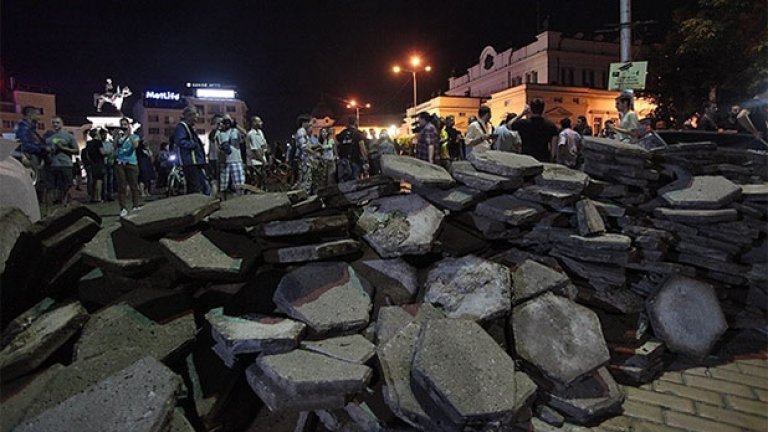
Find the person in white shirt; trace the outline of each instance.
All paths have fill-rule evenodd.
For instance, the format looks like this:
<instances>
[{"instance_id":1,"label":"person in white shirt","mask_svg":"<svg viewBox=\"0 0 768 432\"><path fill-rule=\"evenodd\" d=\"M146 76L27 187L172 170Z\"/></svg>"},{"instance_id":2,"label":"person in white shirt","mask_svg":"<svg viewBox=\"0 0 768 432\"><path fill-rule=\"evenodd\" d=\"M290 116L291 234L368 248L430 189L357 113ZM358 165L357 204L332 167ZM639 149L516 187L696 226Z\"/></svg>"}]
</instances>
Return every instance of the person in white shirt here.
<instances>
[{"instance_id":1,"label":"person in white shirt","mask_svg":"<svg viewBox=\"0 0 768 432\"><path fill-rule=\"evenodd\" d=\"M266 163L265 151L268 149L266 138L262 129L263 125L262 119L257 116L251 117L251 128L246 135L247 153L247 161L248 171L251 177L257 186L263 187L263 170Z\"/></svg>"},{"instance_id":2,"label":"person in white shirt","mask_svg":"<svg viewBox=\"0 0 768 432\"><path fill-rule=\"evenodd\" d=\"M555 155L555 162L571 168L575 168L578 161L578 157L581 146L582 138L580 134L571 128L571 122L570 118L565 118L560 121L561 129L558 139L557 148Z\"/></svg>"},{"instance_id":3,"label":"person in white shirt","mask_svg":"<svg viewBox=\"0 0 768 432\"><path fill-rule=\"evenodd\" d=\"M619 112L620 118L620 123L619 127L611 126L610 129L617 134L617 139L623 142L636 143L640 137L639 123L637 115L632 109L632 98L628 95L622 95L616 98L616 107Z\"/></svg>"},{"instance_id":4,"label":"person in white shirt","mask_svg":"<svg viewBox=\"0 0 768 432\"><path fill-rule=\"evenodd\" d=\"M468 128L465 139L467 158L474 150L483 151L490 149L493 141L496 137L493 133L493 128L490 123L491 113L491 109L484 105L479 108L477 121L471 123Z\"/></svg>"},{"instance_id":5,"label":"person in white shirt","mask_svg":"<svg viewBox=\"0 0 768 432\"><path fill-rule=\"evenodd\" d=\"M519 117L513 113L509 113L506 117L504 122L498 127L496 129L494 133L497 137L493 145L493 149L495 150L511 152L520 154L522 150L522 141L519 132L511 130L511 126Z\"/></svg>"},{"instance_id":6,"label":"person in white shirt","mask_svg":"<svg viewBox=\"0 0 768 432\"><path fill-rule=\"evenodd\" d=\"M222 119L220 129L216 132L214 140L219 153L220 165L219 192L223 197L231 185L236 194L240 194L240 186L245 183L245 171L243 167L240 145L242 141L242 135L232 119L229 115L225 115Z\"/></svg>"}]
</instances>

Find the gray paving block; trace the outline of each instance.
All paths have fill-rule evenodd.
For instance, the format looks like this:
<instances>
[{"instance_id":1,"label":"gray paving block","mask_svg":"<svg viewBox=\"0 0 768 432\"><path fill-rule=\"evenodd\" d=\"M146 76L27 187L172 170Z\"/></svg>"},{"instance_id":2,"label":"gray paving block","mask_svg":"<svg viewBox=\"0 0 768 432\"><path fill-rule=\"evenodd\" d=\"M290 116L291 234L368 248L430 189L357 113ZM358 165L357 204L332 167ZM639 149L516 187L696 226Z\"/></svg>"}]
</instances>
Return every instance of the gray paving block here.
<instances>
[{"instance_id":1,"label":"gray paving block","mask_svg":"<svg viewBox=\"0 0 768 432\"><path fill-rule=\"evenodd\" d=\"M720 176L694 176L684 188L667 192L662 195L662 198L673 207L685 209L719 209L733 202L741 197L742 188L724 177Z\"/></svg>"},{"instance_id":2,"label":"gray paving block","mask_svg":"<svg viewBox=\"0 0 768 432\"><path fill-rule=\"evenodd\" d=\"M360 242L350 239L344 239L312 244L286 247L275 249L271 249L264 252L264 258L266 262L286 264L326 260L334 258L341 258L360 251L362 246Z\"/></svg>"},{"instance_id":3,"label":"gray paving block","mask_svg":"<svg viewBox=\"0 0 768 432\"><path fill-rule=\"evenodd\" d=\"M543 172L543 164L530 156L515 153L500 151L490 150L482 152L473 152L468 158L474 167L479 170L506 177L522 177L535 176Z\"/></svg>"},{"instance_id":4,"label":"gray paving block","mask_svg":"<svg viewBox=\"0 0 768 432\"><path fill-rule=\"evenodd\" d=\"M446 258L438 262L429 272L425 284L426 288L425 301L438 305L443 309L448 317L455 318L464 318L479 321L486 321L506 315L511 310L511 277L508 267L471 255L458 258Z\"/></svg>"},{"instance_id":5,"label":"gray paving block","mask_svg":"<svg viewBox=\"0 0 768 432\"><path fill-rule=\"evenodd\" d=\"M545 212L544 208L538 204L518 199L511 195L500 195L488 199L477 204L474 214L514 226L532 224L544 216Z\"/></svg>"},{"instance_id":6,"label":"gray paving block","mask_svg":"<svg viewBox=\"0 0 768 432\"><path fill-rule=\"evenodd\" d=\"M535 177L534 181L538 185L556 189L573 191L579 193L584 191L590 181L589 176L581 171L569 168L563 165L548 163L543 163L543 169L542 173Z\"/></svg>"},{"instance_id":7,"label":"gray paving block","mask_svg":"<svg viewBox=\"0 0 768 432\"><path fill-rule=\"evenodd\" d=\"M297 347L301 336L306 328L305 324L289 319L271 317L258 314L250 314L238 317L225 315L222 307L211 310L205 314L205 318L211 326L213 339L234 355L249 353L275 353L289 351Z\"/></svg>"},{"instance_id":8,"label":"gray paving block","mask_svg":"<svg viewBox=\"0 0 768 432\"><path fill-rule=\"evenodd\" d=\"M322 354L336 359L354 363L363 364L372 358L377 347L361 335L357 334L331 338L318 341L302 341L301 348L305 350Z\"/></svg>"},{"instance_id":9,"label":"gray paving block","mask_svg":"<svg viewBox=\"0 0 768 432\"><path fill-rule=\"evenodd\" d=\"M548 378L562 384L568 384L606 364L610 358L598 317L593 311L570 300L550 293L546 293L514 308L511 318L516 351L520 357L534 366Z\"/></svg>"},{"instance_id":10,"label":"gray paving block","mask_svg":"<svg viewBox=\"0 0 768 432\"><path fill-rule=\"evenodd\" d=\"M382 155L381 160L381 169L383 174L398 180L403 180L417 186L444 188L451 186L455 181L445 169L438 165L429 163L409 156L391 155Z\"/></svg>"},{"instance_id":11,"label":"gray paving block","mask_svg":"<svg viewBox=\"0 0 768 432\"><path fill-rule=\"evenodd\" d=\"M227 254L201 232L196 232L190 236L179 239L164 238L159 241L167 258L179 272L192 278L214 280L238 280L246 273L253 263L253 258L249 259L240 257L234 257Z\"/></svg>"},{"instance_id":12,"label":"gray paving block","mask_svg":"<svg viewBox=\"0 0 768 432\"><path fill-rule=\"evenodd\" d=\"M148 273L155 269L165 258L157 242L146 240L130 232L119 224L114 224L100 230L84 247L82 251L84 262L107 271L127 276L134 276Z\"/></svg>"},{"instance_id":13,"label":"gray paving block","mask_svg":"<svg viewBox=\"0 0 768 432\"><path fill-rule=\"evenodd\" d=\"M516 305L546 292L561 289L571 282L568 276L549 267L527 258L522 264L515 268L512 274L512 303Z\"/></svg>"},{"instance_id":14,"label":"gray paving block","mask_svg":"<svg viewBox=\"0 0 768 432\"><path fill-rule=\"evenodd\" d=\"M182 230L197 224L220 207L220 201L201 194L190 194L156 201L148 203L140 210L120 219L121 224L130 232L141 237L150 237L169 232Z\"/></svg>"},{"instance_id":15,"label":"gray paving block","mask_svg":"<svg viewBox=\"0 0 768 432\"><path fill-rule=\"evenodd\" d=\"M256 225L260 223L269 222L287 217L291 211L291 201L285 193L265 193L259 194L245 195L229 199L221 203L221 208L209 216L209 223L214 227L220 229L237 229Z\"/></svg>"},{"instance_id":16,"label":"gray paving block","mask_svg":"<svg viewBox=\"0 0 768 432\"><path fill-rule=\"evenodd\" d=\"M443 189L423 187L413 188L414 192L418 194L439 208L457 212L465 210L471 207L486 196L483 192L464 185L460 185L447 189Z\"/></svg>"},{"instance_id":17,"label":"gray paving block","mask_svg":"<svg viewBox=\"0 0 768 432\"><path fill-rule=\"evenodd\" d=\"M606 418L620 414L624 400L623 393L607 369L602 367L582 379L577 381L566 387L557 388L548 395L548 404L565 415L566 420L572 423L584 425L595 425Z\"/></svg>"},{"instance_id":18,"label":"gray paving block","mask_svg":"<svg viewBox=\"0 0 768 432\"><path fill-rule=\"evenodd\" d=\"M331 216L326 216L309 218L294 220L286 220L270 222L261 226L260 231L262 235L269 238L307 235L334 232L345 232L349 225L349 220L346 215L335 215Z\"/></svg>"},{"instance_id":19,"label":"gray paving block","mask_svg":"<svg viewBox=\"0 0 768 432\"><path fill-rule=\"evenodd\" d=\"M273 299L278 308L292 318L307 324L315 334L344 333L361 329L367 326L372 307L371 290L367 282L360 278L353 268L343 262L324 262L304 265L293 270L282 278L274 294Z\"/></svg>"},{"instance_id":20,"label":"gray paving block","mask_svg":"<svg viewBox=\"0 0 768 432\"><path fill-rule=\"evenodd\" d=\"M451 163L450 169L452 176L459 182L474 189L486 192L495 191L508 191L513 190L521 186L523 182L523 178L513 178L505 177L477 170L469 161L456 161Z\"/></svg>"},{"instance_id":21,"label":"gray paving block","mask_svg":"<svg viewBox=\"0 0 768 432\"><path fill-rule=\"evenodd\" d=\"M585 237L604 234L607 231L602 217L598 209L592 200L586 199L582 199L576 203L577 221L580 235Z\"/></svg>"}]
</instances>

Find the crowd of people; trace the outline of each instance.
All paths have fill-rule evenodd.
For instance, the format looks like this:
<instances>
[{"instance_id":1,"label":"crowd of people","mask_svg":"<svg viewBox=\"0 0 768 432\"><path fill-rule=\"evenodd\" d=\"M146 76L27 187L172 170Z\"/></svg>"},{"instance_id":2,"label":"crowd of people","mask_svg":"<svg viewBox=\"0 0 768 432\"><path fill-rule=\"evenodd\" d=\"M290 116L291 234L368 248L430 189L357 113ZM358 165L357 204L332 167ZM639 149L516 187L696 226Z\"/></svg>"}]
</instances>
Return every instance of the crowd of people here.
<instances>
[{"instance_id":1,"label":"crowd of people","mask_svg":"<svg viewBox=\"0 0 768 432\"><path fill-rule=\"evenodd\" d=\"M362 132L355 117L349 118L344 129L335 135L333 128L316 128L311 115L299 115L291 142L267 142L260 116L250 117L248 131L228 114L214 115L207 148L196 132L197 110L192 106L185 108L169 142L161 144L156 155L145 145L129 118L122 118L118 127L107 129L95 128L88 131L85 148L80 151L73 135L63 130L62 118L54 117L51 130L41 136L36 131L41 112L35 107L24 107L15 133L20 144L16 154L36 172L38 197L43 204L66 203L72 199L72 188L80 189L83 170L87 181L87 196L91 202L113 201L116 194L121 216L140 209L140 197L149 195L154 187L164 188L172 170L183 173L186 193L216 194L224 199L229 194L242 194L247 184L264 190L269 173L280 172L285 188L302 189L311 195L327 186L381 173L381 158L385 155L407 155L448 168L452 162L469 158L474 153L491 149L528 155L542 162L552 162L575 168L580 168L583 137L595 135L585 116L560 119L559 126L544 117L545 102L537 97L518 114L507 114L497 126L491 124L492 113L489 107L481 105L476 116L472 116L465 134L458 130L453 115L442 118L425 112L419 113L411 146L398 146L386 130ZM709 103L686 127L709 131L748 133L765 140L768 127L768 105L763 98L746 107L732 106L726 116L718 117L716 104ZM649 149L664 145L654 129L667 129L664 120L638 119L631 96L623 94L616 98L619 124L609 119L596 135L637 145Z\"/></svg>"}]
</instances>

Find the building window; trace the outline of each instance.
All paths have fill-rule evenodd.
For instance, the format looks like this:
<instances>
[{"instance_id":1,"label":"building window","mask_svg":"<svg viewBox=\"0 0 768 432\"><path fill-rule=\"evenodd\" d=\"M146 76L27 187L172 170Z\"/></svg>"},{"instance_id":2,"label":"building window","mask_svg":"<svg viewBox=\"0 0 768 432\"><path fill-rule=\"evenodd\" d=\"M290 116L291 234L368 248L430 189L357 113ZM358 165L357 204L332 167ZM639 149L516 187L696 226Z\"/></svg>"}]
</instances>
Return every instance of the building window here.
<instances>
[{"instance_id":1,"label":"building window","mask_svg":"<svg viewBox=\"0 0 768 432\"><path fill-rule=\"evenodd\" d=\"M159 121L159 116L157 115L148 115L147 120L149 121L147 122L158 123Z\"/></svg>"},{"instance_id":2,"label":"building window","mask_svg":"<svg viewBox=\"0 0 768 432\"><path fill-rule=\"evenodd\" d=\"M537 71L532 71L531 74L531 82L534 83L538 83L538 75Z\"/></svg>"},{"instance_id":3,"label":"building window","mask_svg":"<svg viewBox=\"0 0 768 432\"><path fill-rule=\"evenodd\" d=\"M229 113L233 113L237 112L236 106L232 106L228 105L226 107L226 112Z\"/></svg>"},{"instance_id":4,"label":"building window","mask_svg":"<svg viewBox=\"0 0 768 432\"><path fill-rule=\"evenodd\" d=\"M460 117L465 117L466 115L466 113L464 112L459 112L458 115Z\"/></svg>"},{"instance_id":5,"label":"building window","mask_svg":"<svg viewBox=\"0 0 768 432\"><path fill-rule=\"evenodd\" d=\"M4 128L5 128L9 129L14 127L14 126L11 121L7 120L3 120L2 123Z\"/></svg>"},{"instance_id":6,"label":"building window","mask_svg":"<svg viewBox=\"0 0 768 432\"><path fill-rule=\"evenodd\" d=\"M158 128L149 128L148 131L149 134L152 135L159 135L160 133L160 129Z\"/></svg>"},{"instance_id":7,"label":"building window","mask_svg":"<svg viewBox=\"0 0 768 432\"><path fill-rule=\"evenodd\" d=\"M218 114L222 114L222 106L220 105L210 105L209 108L209 112L211 113Z\"/></svg>"},{"instance_id":8,"label":"building window","mask_svg":"<svg viewBox=\"0 0 768 432\"><path fill-rule=\"evenodd\" d=\"M197 111L200 115L204 115L205 113L205 106L201 105L195 105L195 107Z\"/></svg>"},{"instance_id":9,"label":"building window","mask_svg":"<svg viewBox=\"0 0 768 432\"><path fill-rule=\"evenodd\" d=\"M44 108L40 107L38 109L40 115L44 115L45 113L45 112Z\"/></svg>"},{"instance_id":10,"label":"building window","mask_svg":"<svg viewBox=\"0 0 768 432\"><path fill-rule=\"evenodd\" d=\"M573 98L573 103L578 104L580 104L580 98Z\"/></svg>"},{"instance_id":11,"label":"building window","mask_svg":"<svg viewBox=\"0 0 768 432\"><path fill-rule=\"evenodd\" d=\"M164 119L164 124L170 124L172 122L172 118L169 116L165 116Z\"/></svg>"},{"instance_id":12,"label":"building window","mask_svg":"<svg viewBox=\"0 0 768 432\"><path fill-rule=\"evenodd\" d=\"M561 97L554 97L553 100L556 103L563 103L563 98Z\"/></svg>"},{"instance_id":13,"label":"building window","mask_svg":"<svg viewBox=\"0 0 768 432\"><path fill-rule=\"evenodd\" d=\"M45 130L45 126L42 122L37 124L37 129L40 130Z\"/></svg>"}]
</instances>

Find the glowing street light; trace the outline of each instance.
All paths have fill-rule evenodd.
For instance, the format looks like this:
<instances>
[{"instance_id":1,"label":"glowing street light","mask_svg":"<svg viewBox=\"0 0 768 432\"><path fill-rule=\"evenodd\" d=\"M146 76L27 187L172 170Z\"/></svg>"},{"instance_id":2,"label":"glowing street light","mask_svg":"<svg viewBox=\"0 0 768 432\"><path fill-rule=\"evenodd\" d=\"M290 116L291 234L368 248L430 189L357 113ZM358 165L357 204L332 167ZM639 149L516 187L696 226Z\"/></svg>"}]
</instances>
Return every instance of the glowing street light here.
<instances>
[{"instance_id":1,"label":"glowing street light","mask_svg":"<svg viewBox=\"0 0 768 432\"><path fill-rule=\"evenodd\" d=\"M410 64L412 65L413 69L404 69L397 65L392 68L393 72L397 74L401 72L411 72L413 79L413 106L415 110L417 102L417 72L419 72L418 68L421 63L421 59L417 56L413 56L410 60ZM433 69L428 65L423 68L423 71L429 72Z\"/></svg>"},{"instance_id":2,"label":"glowing street light","mask_svg":"<svg viewBox=\"0 0 768 432\"><path fill-rule=\"evenodd\" d=\"M354 100L350 100L345 102L347 102L346 108L351 109L355 109L356 115L356 119L359 126L360 114L360 109L364 108L368 109L371 108L371 103L359 104Z\"/></svg>"}]
</instances>

